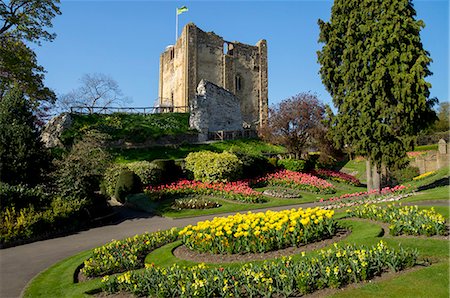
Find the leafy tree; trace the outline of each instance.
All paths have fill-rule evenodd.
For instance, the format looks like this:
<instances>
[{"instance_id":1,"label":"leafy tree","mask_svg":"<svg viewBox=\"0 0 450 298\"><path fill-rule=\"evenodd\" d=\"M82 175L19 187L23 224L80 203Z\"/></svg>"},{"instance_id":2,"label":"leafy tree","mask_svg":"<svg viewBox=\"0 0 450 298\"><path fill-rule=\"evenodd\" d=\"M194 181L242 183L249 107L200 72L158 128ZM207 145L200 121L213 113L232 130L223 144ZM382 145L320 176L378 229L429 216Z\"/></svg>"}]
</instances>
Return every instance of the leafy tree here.
<instances>
[{"instance_id":1,"label":"leafy tree","mask_svg":"<svg viewBox=\"0 0 450 298\"><path fill-rule=\"evenodd\" d=\"M80 87L62 96L58 102L58 108L63 111L67 111L72 107L78 107L86 109L89 113L100 112L114 105L122 105L130 100L124 96L117 83L113 78L104 74L98 73L86 74L80 79L81 85Z\"/></svg>"},{"instance_id":2,"label":"leafy tree","mask_svg":"<svg viewBox=\"0 0 450 298\"><path fill-rule=\"evenodd\" d=\"M105 147L106 136L96 131L90 131L85 134L83 139L74 144L69 153L61 160L55 162L58 170L54 173L54 177L58 191L63 197L68 196L83 199L92 199L95 191L99 190L100 182L103 175L110 163L110 156Z\"/></svg>"},{"instance_id":3,"label":"leafy tree","mask_svg":"<svg viewBox=\"0 0 450 298\"><path fill-rule=\"evenodd\" d=\"M9 36L0 37L0 101L13 86L19 86L22 91L31 104L35 111L42 101L53 102L56 98L55 92L44 86L44 68L38 64L35 53L22 41Z\"/></svg>"},{"instance_id":4,"label":"leafy tree","mask_svg":"<svg viewBox=\"0 0 450 298\"><path fill-rule=\"evenodd\" d=\"M58 5L60 0L13 0L9 1L0 1L0 101L10 89L17 85L22 90L27 99L32 102L32 106L36 111L42 101L54 102L56 96L53 91L44 86L44 70L42 66L38 65L35 54L23 41L35 42L39 45L41 40L51 41L55 38L55 34L48 32L48 28L52 27L51 21L55 16L60 14Z\"/></svg>"},{"instance_id":5,"label":"leafy tree","mask_svg":"<svg viewBox=\"0 0 450 298\"><path fill-rule=\"evenodd\" d=\"M8 35L14 39L31 41L39 43L39 39L50 41L54 39L56 35L47 31L47 29L52 27L51 21L55 16L61 14L58 5L61 1L57 0L18 0L0 1L0 2L0 27L0 36Z\"/></svg>"},{"instance_id":6,"label":"leafy tree","mask_svg":"<svg viewBox=\"0 0 450 298\"><path fill-rule=\"evenodd\" d=\"M431 61L428 52L423 49L419 33L425 23L415 19L416 14L411 0L383 0L375 1L335 0L329 23L319 20L320 32L319 42L324 43L323 48L318 53L318 60L321 66L320 72L323 83L332 96L334 104L338 110L332 126L335 139L342 147L346 146L353 149L354 153L368 158L369 172L373 163L375 170L374 188L380 188L378 175L383 167L398 168L407 165L405 140L409 139L434 122L435 114L431 109L436 99L429 99L431 84L424 79L431 74L428 68ZM372 183L368 181L369 189Z\"/></svg>"},{"instance_id":7,"label":"leafy tree","mask_svg":"<svg viewBox=\"0 0 450 298\"><path fill-rule=\"evenodd\" d=\"M448 131L450 128L449 116L450 112L450 103L448 102L441 102L439 106L437 113L438 120L434 123L433 130L439 132L444 131Z\"/></svg>"},{"instance_id":8,"label":"leafy tree","mask_svg":"<svg viewBox=\"0 0 450 298\"><path fill-rule=\"evenodd\" d=\"M0 102L0 181L14 185L23 183L24 184L34 185L40 182L42 172L48 162L47 155L40 140L40 136L36 124L36 118L32 112L29 102L25 98L23 92L17 88L12 88L4 97Z\"/></svg>"},{"instance_id":9,"label":"leafy tree","mask_svg":"<svg viewBox=\"0 0 450 298\"><path fill-rule=\"evenodd\" d=\"M268 122L260 131L261 136L266 140L270 142L284 145L288 151L298 157L303 153L306 145L311 144L314 140L323 130L322 120L324 120L325 106L318 100L317 96L309 93L301 93L288 99L282 100L278 105L270 107Z\"/></svg>"}]
</instances>

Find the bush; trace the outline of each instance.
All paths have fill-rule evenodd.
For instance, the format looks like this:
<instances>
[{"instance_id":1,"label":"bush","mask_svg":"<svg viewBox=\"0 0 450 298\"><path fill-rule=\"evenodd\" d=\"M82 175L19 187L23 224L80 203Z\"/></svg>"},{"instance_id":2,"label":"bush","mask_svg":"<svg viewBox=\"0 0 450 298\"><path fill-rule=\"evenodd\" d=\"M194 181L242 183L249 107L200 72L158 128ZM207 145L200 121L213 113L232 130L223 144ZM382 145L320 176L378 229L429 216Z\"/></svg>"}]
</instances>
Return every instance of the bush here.
<instances>
[{"instance_id":1,"label":"bush","mask_svg":"<svg viewBox=\"0 0 450 298\"><path fill-rule=\"evenodd\" d=\"M221 181L223 182L238 180L242 174L242 163L235 154L230 153L226 151L222 153L216 153L208 151L203 151L199 152L191 152L186 158L186 168L193 173L195 179L204 182L214 182Z\"/></svg>"},{"instance_id":2,"label":"bush","mask_svg":"<svg viewBox=\"0 0 450 298\"><path fill-rule=\"evenodd\" d=\"M31 204L38 207L43 206L48 203L49 199L49 195L45 192L42 186L30 187L23 185L8 185L10 184L0 182L0 209L3 210L7 207L15 207L16 209L20 209L26 207Z\"/></svg>"},{"instance_id":3,"label":"bush","mask_svg":"<svg viewBox=\"0 0 450 298\"><path fill-rule=\"evenodd\" d=\"M110 160L110 156L103 147L105 140L105 136L96 132L90 132L80 141L75 144L63 160L55 162L58 169L54 175L59 193L64 197L91 198L94 192L98 190L102 178L109 165Z\"/></svg>"},{"instance_id":4,"label":"bush","mask_svg":"<svg viewBox=\"0 0 450 298\"><path fill-rule=\"evenodd\" d=\"M279 165L285 169L288 170L298 172L302 172L306 170L307 163L305 160L293 159L282 159L278 160L278 165Z\"/></svg>"},{"instance_id":5,"label":"bush","mask_svg":"<svg viewBox=\"0 0 450 298\"><path fill-rule=\"evenodd\" d=\"M255 177L260 176L275 169L275 167L270 163L268 159L262 156L255 155L251 155L241 152L234 152L234 153L242 163L242 176L246 178L251 178Z\"/></svg>"},{"instance_id":6,"label":"bush","mask_svg":"<svg viewBox=\"0 0 450 298\"><path fill-rule=\"evenodd\" d=\"M64 199L60 198L56 198L44 209L40 210L31 205L25 208L18 209L13 206L4 208L0 214L2 224L0 227L0 242L1 246L22 240L29 240L38 236L51 234L68 228L72 229L79 226L83 208L87 205L87 201L74 198Z\"/></svg>"},{"instance_id":7,"label":"bush","mask_svg":"<svg viewBox=\"0 0 450 298\"><path fill-rule=\"evenodd\" d=\"M118 177L118 178L115 190L114 197L120 202L124 203L127 195L140 192L143 186L139 183L139 179L136 174L131 171L131 170L126 169L122 171L121 171Z\"/></svg>"},{"instance_id":8,"label":"bush","mask_svg":"<svg viewBox=\"0 0 450 298\"><path fill-rule=\"evenodd\" d=\"M420 173L419 168L410 166L407 167L402 169L398 169L391 172L391 175L394 180L398 183L402 183L412 181L414 177L417 177Z\"/></svg>"},{"instance_id":9,"label":"bush","mask_svg":"<svg viewBox=\"0 0 450 298\"><path fill-rule=\"evenodd\" d=\"M113 164L106 170L103 179L102 183L104 194L110 197L114 196L118 178L121 172L128 169L127 165L121 164Z\"/></svg>"},{"instance_id":10,"label":"bush","mask_svg":"<svg viewBox=\"0 0 450 298\"><path fill-rule=\"evenodd\" d=\"M130 163L126 165L126 166L139 177L141 184L145 186L150 185L156 185L161 183L163 179L163 170L157 164L146 161L139 161L137 162Z\"/></svg>"},{"instance_id":11,"label":"bush","mask_svg":"<svg viewBox=\"0 0 450 298\"><path fill-rule=\"evenodd\" d=\"M182 176L183 172L182 168L178 165L176 164L174 160L170 159L156 159L151 162L151 163L157 167L161 173L161 183L165 183L172 182L177 180Z\"/></svg>"}]
</instances>

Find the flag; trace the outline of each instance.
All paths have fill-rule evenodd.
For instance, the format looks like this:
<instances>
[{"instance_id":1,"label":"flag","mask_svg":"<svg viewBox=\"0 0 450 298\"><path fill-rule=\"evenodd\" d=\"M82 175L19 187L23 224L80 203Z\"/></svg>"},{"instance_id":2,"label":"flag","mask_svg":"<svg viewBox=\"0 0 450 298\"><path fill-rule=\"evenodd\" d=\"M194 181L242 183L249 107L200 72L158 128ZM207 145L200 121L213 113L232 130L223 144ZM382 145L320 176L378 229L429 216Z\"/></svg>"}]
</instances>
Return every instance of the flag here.
<instances>
[{"instance_id":1,"label":"flag","mask_svg":"<svg viewBox=\"0 0 450 298\"><path fill-rule=\"evenodd\" d=\"M186 6L181 6L183 7L177 8L177 15L178 15L189 10L188 9Z\"/></svg>"}]
</instances>

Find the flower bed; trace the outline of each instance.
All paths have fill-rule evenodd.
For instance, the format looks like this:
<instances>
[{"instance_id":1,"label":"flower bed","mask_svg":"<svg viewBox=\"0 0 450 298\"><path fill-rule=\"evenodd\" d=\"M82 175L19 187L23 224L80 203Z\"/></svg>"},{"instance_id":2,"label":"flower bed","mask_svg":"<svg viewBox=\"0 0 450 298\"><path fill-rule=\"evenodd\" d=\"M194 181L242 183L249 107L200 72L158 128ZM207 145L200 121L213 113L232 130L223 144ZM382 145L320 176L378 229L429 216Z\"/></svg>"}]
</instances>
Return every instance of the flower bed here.
<instances>
[{"instance_id":1,"label":"flower bed","mask_svg":"<svg viewBox=\"0 0 450 298\"><path fill-rule=\"evenodd\" d=\"M166 268L149 265L142 271L131 271L118 276L104 277L102 281L102 288L109 293L116 293L122 291L130 292L137 296L164 297L223 297L227 296L244 297L276 297L299 296L324 288L338 288L354 282L365 281L390 270L396 272L415 265L418 252L401 248L395 249L387 247L384 242L380 241L377 246L369 247L350 245L341 247L336 245L333 249L323 251L316 257L305 256L296 261L290 258L283 258L258 264L248 263L240 267L210 268L203 264L188 268L176 265Z\"/></svg>"},{"instance_id":2,"label":"flower bed","mask_svg":"<svg viewBox=\"0 0 450 298\"><path fill-rule=\"evenodd\" d=\"M369 191L344 194L338 197L333 197L326 199L321 198L318 202L324 202L329 204L321 207L327 209L334 209L355 206L361 205L369 203L375 203L384 202L397 201L406 197L409 196L408 191L408 187L403 185L399 185L391 188L389 187L382 188L381 191L373 190Z\"/></svg>"},{"instance_id":3,"label":"flower bed","mask_svg":"<svg viewBox=\"0 0 450 298\"><path fill-rule=\"evenodd\" d=\"M312 192L317 193L327 194L334 193L335 189L333 185L325 180L309 174L290 171L288 170L282 170L275 173L269 174L262 178L257 179L254 183L258 185L262 183L272 186L288 187Z\"/></svg>"},{"instance_id":4,"label":"flower bed","mask_svg":"<svg viewBox=\"0 0 450 298\"><path fill-rule=\"evenodd\" d=\"M156 200L193 194L204 195L218 195L228 199L250 203L260 203L265 201L260 192L255 191L249 187L248 183L243 181L223 183L225 182L217 182L209 183L197 181L181 180L180 181L170 184L163 185L155 187L150 186L145 189L145 192L151 199Z\"/></svg>"},{"instance_id":5,"label":"flower bed","mask_svg":"<svg viewBox=\"0 0 450 298\"><path fill-rule=\"evenodd\" d=\"M267 189L263 191L263 194L266 195L279 198L301 198L301 195L297 190L289 188L270 188L272 189Z\"/></svg>"},{"instance_id":6,"label":"flower bed","mask_svg":"<svg viewBox=\"0 0 450 298\"><path fill-rule=\"evenodd\" d=\"M271 211L255 213L249 212L246 214L237 214L233 216L223 217L217 217L210 221L199 222L195 227L191 225L187 226L179 232L183 242L189 249L201 252L207 252L224 254L225 253L233 254L237 253L258 252L264 252L292 246L297 246L331 237L336 233L337 224L333 217L334 211L327 211L317 207L313 209L309 208L305 210L301 208L276 212Z\"/></svg>"},{"instance_id":7,"label":"flower bed","mask_svg":"<svg viewBox=\"0 0 450 298\"><path fill-rule=\"evenodd\" d=\"M383 206L367 205L357 207L347 211L349 216L377 220L391 224L389 227L391 235L399 235L403 234L412 235L425 235L429 236L436 235L444 235L447 233L447 229L445 219L442 215L438 213L432 208L429 210L419 210L417 206L404 206L392 204L392 205Z\"/></svg>"},{"instance_id":8,"label":"flower bed","mask_svg":"<svg viewBox=\"0 0 450 298\"><path fill-rule=\"evenodd\" d=\"M176 199L172 207L173 208L177 210L190 209L206 209L217 208L221 206L218 202L212 201L206 198L199 198L197 197L189 198L190 197L186 198Z\"/></svg>"},{"instance_id":9,"label":"flower bed","mask_svg":"<svg viewBox=\"0 0 450 298\"><path fill-rule=\"evenodd\" d=\"M94 249L92 257L85 261L81 272L88 277L102 276L102 275L122 272L133 269L142 268L144 265L144 260L146 255L153 250L164 245L175 241L178 237L178 230L175 228L165 231L152 233L146 233L142 235L132 237L119 241L115 240L103 246Z\"/></svg>"},{"instance_id":10,"label":"flower bed","mask_svg":"<svg viewBox=\"0 0 450 298\"><path fill-rule=\"evenodd\" d=\"M319 169L311 171L311 174L317 176L321 178L328 179L339 182L350 184L355 186L359 186L361 184L359 180L353 176L342 172L324 169Z\"/></svg>"},{"instance_id":11,"label":"flower bed","mask_svg":"<svg viewBox=\"0 0 450 298\"><path fill-rule=\"evenodd\" d=\"M416 181L424 179L430 176L432 176L436 174L436 171L430 171L425 173L424 173L418 176L413 178L414 181Z\"/></svg>"}]
</instances>

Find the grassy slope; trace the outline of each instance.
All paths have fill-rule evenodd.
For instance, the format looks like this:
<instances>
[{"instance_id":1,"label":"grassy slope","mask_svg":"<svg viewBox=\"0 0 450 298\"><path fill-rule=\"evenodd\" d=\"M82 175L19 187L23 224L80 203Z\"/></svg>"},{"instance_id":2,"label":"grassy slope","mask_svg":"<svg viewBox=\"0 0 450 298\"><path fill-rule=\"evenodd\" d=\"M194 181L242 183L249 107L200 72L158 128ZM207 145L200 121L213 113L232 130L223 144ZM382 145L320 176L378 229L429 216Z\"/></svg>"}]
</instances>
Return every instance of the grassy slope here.
<instances>
[{"instance_id":1,"label":"grassy slope","mask_svg":"<svg viewBox=\"0 0 450 298\"><path fill-rule=\"evenodd\" d=\"M74 138L78 138L82 136L84 132L91 129L95 129L107 134L114 140L123 139L127 141L141 142L147 139L155 139L164 135L172 135L189 132L189 114L185 113L149 114L150 115L135 114L113 113L115 114L103 115L94 114L90 115L84 115L72 114L73 124L71 128L65 131L61 137L64 143L71 143Z\"/></svg>"},{"instance_id":2,"label":"grassy slope","mask_svg":"<svg viewBox=\"0 0 450 298\"><path fill-rule=\"evenodd\" d=\"M206 150L217 152L221 152L225 150L238 151L245 152L251 155L259 155L265 153L276 154L285 152L284 147L272 145L256 139L245 139L241 140L236 140L216 142L205 144L185 144L175 147L156 147L144 149L121 149L113 150L112 152L115 157L115 162L123 163L144 160L150 161L156 159L177 159L186 157L191 152Z\"/></svg>"}]
</instances>

